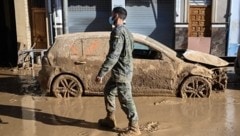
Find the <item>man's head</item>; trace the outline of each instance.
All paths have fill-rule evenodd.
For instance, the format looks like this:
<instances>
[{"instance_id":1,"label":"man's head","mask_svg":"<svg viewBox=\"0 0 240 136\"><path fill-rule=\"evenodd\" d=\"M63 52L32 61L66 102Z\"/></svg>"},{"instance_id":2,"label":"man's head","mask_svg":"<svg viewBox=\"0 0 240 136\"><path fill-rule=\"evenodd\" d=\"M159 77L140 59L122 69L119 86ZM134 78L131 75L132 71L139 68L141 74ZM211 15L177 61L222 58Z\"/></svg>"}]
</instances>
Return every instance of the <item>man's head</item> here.
<instances>
[{"instance_id":1,"label":"man's head","mask_svg":"<svg viewBox=\"0 0 240 136\"><path fill-rule=\"evenodd\" d=\"M123 20L125 20L127 16L127 12L125 8L121 7L115 7L112 12L113 16L115 15L119 15L117 16Z\"/></svg>"},{"instance_id":2,"label":"man's head","mask_svg":"<svg viewBox=\"0 0 240 136\"><path fill-rule=\"evenodd\" d=\"M123 24L125 19L126 19L127 15L127 12L125 8L121 7L115 7L112 11L112 15L109 19L110 24L115 25L119 25Z\"/></svg>"}]
</instances>

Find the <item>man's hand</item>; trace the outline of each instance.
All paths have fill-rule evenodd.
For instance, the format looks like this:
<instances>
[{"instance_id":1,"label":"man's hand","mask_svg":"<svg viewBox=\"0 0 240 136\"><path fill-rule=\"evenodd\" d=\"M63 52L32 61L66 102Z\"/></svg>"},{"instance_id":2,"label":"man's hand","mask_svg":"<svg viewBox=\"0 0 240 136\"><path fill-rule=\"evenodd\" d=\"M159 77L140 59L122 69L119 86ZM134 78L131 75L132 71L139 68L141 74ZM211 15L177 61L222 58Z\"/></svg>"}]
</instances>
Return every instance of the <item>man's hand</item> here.
<instances>
[{"instance_id":1,"label":"man's hand","mask_svg":"<svg viewBox=\"0 0 240 136\"><path fill-rule=\"evenodd\" d=\"M96 82L102 84L103 77L97 76L95 80Z\"/></svg>"}]
</instances>

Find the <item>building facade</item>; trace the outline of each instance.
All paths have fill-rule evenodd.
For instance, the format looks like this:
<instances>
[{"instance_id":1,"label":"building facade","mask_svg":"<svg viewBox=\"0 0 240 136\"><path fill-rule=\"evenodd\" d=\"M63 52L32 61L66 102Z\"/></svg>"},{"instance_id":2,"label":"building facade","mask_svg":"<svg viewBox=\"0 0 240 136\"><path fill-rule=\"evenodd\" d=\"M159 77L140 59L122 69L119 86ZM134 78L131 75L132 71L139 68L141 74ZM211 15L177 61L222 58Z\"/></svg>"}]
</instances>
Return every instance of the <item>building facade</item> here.
<instances>
[{"instance_id":1,"label":"building facade","mask_svg":"<svg viewBox=\"0 0 240 136\"><path fill-rule=\"evenodd\" d=\"M228 55L229 40L231 24L231 15L239 10L239 4L236 11L236 5L232 4L231 0L139 0L86 0L47 0L43 1L35 0L11 0L13 4L15 11L16 36L18 49L30 49L35 44L34 48L43 49L49 48L54 42L54 38L58 35L66 33L84 32L91 31L110 31L111 27L108 23L108 19L111 14L112 7L121 6L127 8L128 14L126 24L130 31L147 35L153 38L171 48L177 51L181 51L187 49L197 50L221 57L224 57ZM239 42L239 38L233 40L233 36L230 41ZM8 0L3 0L5 5ZM239 24L237 28L239 31ZM234 11L232 9L234 5Z\"/></svg>"},{"instance_id":2,"label":"building facade","mask_svg":"<svg viewBox=\"0 0 240 136\"><path fill-rule=\"evenodd\" d=\"M175 32L175 49L179 49L186 48L191 49L198 50L218 56L222 57L226 55L226 49L228 37L228 32L230 13L230 0L176 0L176 9L177 15L176 13Z\"/></svg>"}]
</instances>

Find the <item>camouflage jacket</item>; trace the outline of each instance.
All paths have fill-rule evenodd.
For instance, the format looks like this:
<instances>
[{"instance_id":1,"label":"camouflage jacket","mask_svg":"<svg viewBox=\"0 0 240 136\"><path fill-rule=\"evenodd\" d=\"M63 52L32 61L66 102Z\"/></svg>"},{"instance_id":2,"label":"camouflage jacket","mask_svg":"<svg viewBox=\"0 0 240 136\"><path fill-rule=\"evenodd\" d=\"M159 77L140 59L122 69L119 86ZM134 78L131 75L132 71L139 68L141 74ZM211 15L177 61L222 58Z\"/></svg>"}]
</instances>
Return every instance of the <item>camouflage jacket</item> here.
<instances>
[{"instance_id":1,"label":"camouflage jacket","mask_svg":"<svg viewBox=\"0 0 240 136\"><path fill-rule=\"evenodd\" d=\"M98 74L98 76L102 77L106 75L110 70L112 71L111 76L112 79L117 82L127 82L132 80L133 70L133 65L132 61L133 61L132 57L133 45L133 37L132 35L124 25L122 25L113 29L111 33L110 38L109 44L110 46L109 51L103 64Z\"/></svg>"}]
</instances>

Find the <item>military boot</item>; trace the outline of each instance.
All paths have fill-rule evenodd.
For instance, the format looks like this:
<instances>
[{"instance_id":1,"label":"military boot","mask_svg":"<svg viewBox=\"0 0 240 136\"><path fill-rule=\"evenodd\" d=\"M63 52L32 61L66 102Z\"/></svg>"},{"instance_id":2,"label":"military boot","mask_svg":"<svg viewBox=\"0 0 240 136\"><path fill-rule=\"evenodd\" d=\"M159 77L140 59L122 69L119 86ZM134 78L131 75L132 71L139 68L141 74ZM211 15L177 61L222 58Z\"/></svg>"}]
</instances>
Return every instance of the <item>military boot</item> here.
<instances>
[{"instance_id":1,"label":"military boot","mask_svg":"<svg viewBox=\"0 0 240 136\"><path fill-rule=\"evenodd\" d=\"M131 124L126 131L119 133L119 135L117 136L137 136L141 135L141 131L140 131L138 123L134 123L136 124Z\"/></svg>"},{"instance_id":2,"label":"military boot","mask_svg":"<svg viewBox=\"0 0 240 136\"><path fill-rule=\"evenodd\" d=\"M112 129L116 127L116 122L114 113L108 113L106 117L103 119L99 119L98 124L102 127L109 128L107 129Z\"/></svg>"}]
</instances>

